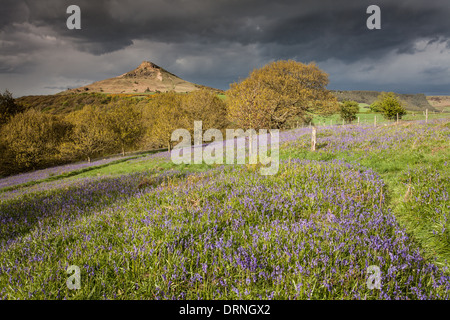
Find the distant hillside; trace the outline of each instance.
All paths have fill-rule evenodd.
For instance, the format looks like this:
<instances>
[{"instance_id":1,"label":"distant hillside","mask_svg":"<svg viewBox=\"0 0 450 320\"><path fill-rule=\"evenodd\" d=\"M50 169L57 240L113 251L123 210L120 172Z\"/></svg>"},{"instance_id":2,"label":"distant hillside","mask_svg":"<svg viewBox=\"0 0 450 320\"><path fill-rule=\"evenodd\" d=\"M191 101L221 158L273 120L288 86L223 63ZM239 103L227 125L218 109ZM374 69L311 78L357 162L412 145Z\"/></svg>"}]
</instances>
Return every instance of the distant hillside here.
<instances>
[{"instance_id":1,"label":"distant hillside","mask_svg":"<svg viewBox=\"0 0 450 320\"><path fill-rule=\"evenodd\" d=\"M428 101L424 94L396 94L400 101L407 110L414 111L422 111L426 109L430 111L438 111ZM381 92L375 91L333 91L339 101L347 100L351 100L355 101L359 103L364 103L371 104L378 99L377 98Z\"/></svg>"},{"instance_id":2,"label":"distant hillside","mask_svg":"<svg viewBox=\"0 0 450 320\"><path fill-rule=\"evenodd\" d=\"M112 94L89 92L85 92L81 93L59 94L51 95L25 96L15 99L17 103L23 106L27 109L32 108L52 114L66 114L70 112L82 109L86 105L105 106L111 103L130 102L134 104L144 103L156 96L164 93L118 94ZM210 89L217 94L222 93L220 90ZM184 93L179 93L180 95L184 95Z\"/></svg>"},{"instance_id":3,"label":"distant hillside","mask_svg":"<svg viewBox=\"0 0 450 320\"><path fill-rule=\"evenodd\" d=\"M125 95L111 95L96 93L87 93L56 95L25 96L16 99L16 102L26 108L34 108L38 110L48 112L54 114L62 114L81 109L86 105L97 105L99 106L108 104L110 102L118 101L122 99L130 99L132 98Z\"/></svg>"},{"instance_id":4,"label":"distant hillside","mask_svg":"<svg viewBox=\"0 0 450 320\"><path fill-rule=\"evenodd\" d=\"M427 99L430 104L436 109L437 109L442 112L443 111L445 111L450 112L450 96L427 96Z\"/></svg>"},{"instance_id":5,"label":"distant hillside","mask_svg":"<svg viewBox=\"0 0 450 320\"><path fill-rule=\"evenodd\" d=\"M153 92L165 92L169 91L182 92L190 92L206 86L198 85L184 80L164 69L149 61L143 61L137 68L114 78L98 81L86 86L68 90L60 93L63 94L88 92L107 93L123 93L127 94Z\"/></svg>"}]
</instances>

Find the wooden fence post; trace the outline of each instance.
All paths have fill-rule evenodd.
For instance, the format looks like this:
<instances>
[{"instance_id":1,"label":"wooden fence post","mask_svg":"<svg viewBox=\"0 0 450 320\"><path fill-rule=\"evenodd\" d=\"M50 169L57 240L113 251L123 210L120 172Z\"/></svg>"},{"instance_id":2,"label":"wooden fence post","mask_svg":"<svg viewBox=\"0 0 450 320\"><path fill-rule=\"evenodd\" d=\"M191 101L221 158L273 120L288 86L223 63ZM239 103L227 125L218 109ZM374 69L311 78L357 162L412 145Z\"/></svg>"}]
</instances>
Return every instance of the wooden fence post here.
<instances>
[{"instance_id":1,"label":"wooden fence post","mask_svg":"<svg viewBox=\"0 0 450 320\"><path fill-rule=\"evenodd\" d=\"M311 151L315 151L316 147L316 127L314 126L312 127L311 144Z\"/></svg>"},{"instance_id":2,"label":"wooden fence post","mask_svg":"<svg viewBox=\"0 0 450 320\"><path fill-rule=\"evenodd\" d=\"M376 127L377 123L376 119L376 115L375 114L374 121L374 127Z\"/></svg>"},{"instance_id":3,"label":"wooden fence post","mask_svg":"<svg viewBox=\"0 0 450 320\"><path fill-rule=\"evenodd\" d=\"M359 127L360 122L360 118L358 116L357 120L357 124Z\"/></svg>"}]
</instances>

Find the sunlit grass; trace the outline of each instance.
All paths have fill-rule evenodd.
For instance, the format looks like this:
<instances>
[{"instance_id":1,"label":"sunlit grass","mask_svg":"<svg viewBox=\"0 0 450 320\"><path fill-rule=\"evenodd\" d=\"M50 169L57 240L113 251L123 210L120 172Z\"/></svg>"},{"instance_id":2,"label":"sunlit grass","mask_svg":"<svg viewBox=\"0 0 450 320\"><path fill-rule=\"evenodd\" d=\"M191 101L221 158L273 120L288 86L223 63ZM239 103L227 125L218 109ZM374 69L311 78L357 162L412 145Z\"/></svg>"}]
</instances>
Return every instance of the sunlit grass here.
<instances>
[{"instance_id":1,"label":"sunlit grass","mask_svg":"<svg viewBox=\"0 0 450 320\"><path fill-rule=\"evenodd\" d=\"M308 130L288 132L282 138L280 171L274 176L262 176L251 166L173 165L168 158L146 156L90 170L71 177L55 181L61 187L42 190L0 202L0 297L7 299L333 299L449 299L450 280L447 273L450 242L448 227L449 192L450 127L447 121L428 125L416 124L382 127L318 128L318 151L310 152ZM380 266L382 274L382 290L370 290L366 286L368 265ZM81 290L69 290L66 285L67 275L65 271L70 264L81 268Z\"/></svg>"}]
</instances>

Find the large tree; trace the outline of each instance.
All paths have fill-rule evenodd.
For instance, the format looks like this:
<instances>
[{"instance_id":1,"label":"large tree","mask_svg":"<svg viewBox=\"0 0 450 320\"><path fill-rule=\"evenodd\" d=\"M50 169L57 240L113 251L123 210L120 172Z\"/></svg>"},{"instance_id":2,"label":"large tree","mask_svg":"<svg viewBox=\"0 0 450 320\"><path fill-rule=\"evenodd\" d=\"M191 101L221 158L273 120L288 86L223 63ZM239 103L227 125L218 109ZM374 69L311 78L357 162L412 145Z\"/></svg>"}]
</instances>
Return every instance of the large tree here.
<instances>
[{"instance_id":1,"label":"large tree","mask_svg":"<svg viewBox=\"0 0 450 320\"><path fill-rule=\"evenodd\" d=\"M82 156L90 162L92 156L104 153L111 150L114 145L113 134L107 125L107 120L105 112L91 105L87 105L81 110L70 113L66 118L73 126L68 143L63 144L61 147L62 153L70 158L74 157Z\"/></svg>"},{"instance_id":2,"label":"large tree","mask_svg":"<svg viewBox=\"0 0 450 320\"><path fill-rule=\"evenodd\" d=\"M228 100L228 113L231 121L240 127L257 129L264 128L285 128L289 120L295 117L305 118L312 114L329 115L338 111L338 104L335 96L325 87L328 83L328 75L320 69L313 63L307 65L291 60L281 60L267 65L260 69L253 70L249 77L238 83L232 84L227 92Z\"/></svg>"},{"instance_id":3,"label":"large tree","mask_svg":"<svg viewBox=\"0 0 450 320\"><path fill-rule=\"evenodd\" d=\"M122 102L115 106L113 110L107 113L107 125L113 134L113 138L119 146L123 156L125 155L125 148L129 146L135 145L143 133L142 114L134 105L128 102Z\"/></svg>"},{"instance_id":4,"label":"large tree","mask_svg":"<svg viewBox=\"0 0 450 320\"><path fill-rule=\"evenodd\" d=\"M147 140L158 146L167 146L170 152L174 144L171 140L172 132L177 129L187 129L194 124L189 124L187 113L183 107L182 109L182 99L181 95L174 92L169 92L167 93L157 94L152 97L151 102L144 111L144 115L147 120L151 117L151 122L147 130Z\"/></svg>"},{"instance_id":5,"label":"large tree","mask_svg":"<svg viewBox=\"0 0 450 320\"><path fill-rule=\"evenodd\" d=\"M66 126L55 116L32 109L30 109L25 112L17 114L11 118L9 122L1 128L1 138L5 154L8 154L8 158L14 163L14 168L11 168L11 172L19 170L25 170L37 168L53 163L59 159L58 148L61 141L65 137Z\"/></svg>"},{"instance_id":6,"label":"large tree","mask_svg":"<svg viewBox=\"0 0 450 320\"><path fill-rule=\"evenodd\" d=\"M191 127L195 121L202 121L203 125L203 131L211 128L220 129L226 128L228 123L227 118L227 110L225 102L218 97L214 92L206 89L202 89L191 92L182 98L182 108L185 110Z\"/></svg>"}]
</instances>

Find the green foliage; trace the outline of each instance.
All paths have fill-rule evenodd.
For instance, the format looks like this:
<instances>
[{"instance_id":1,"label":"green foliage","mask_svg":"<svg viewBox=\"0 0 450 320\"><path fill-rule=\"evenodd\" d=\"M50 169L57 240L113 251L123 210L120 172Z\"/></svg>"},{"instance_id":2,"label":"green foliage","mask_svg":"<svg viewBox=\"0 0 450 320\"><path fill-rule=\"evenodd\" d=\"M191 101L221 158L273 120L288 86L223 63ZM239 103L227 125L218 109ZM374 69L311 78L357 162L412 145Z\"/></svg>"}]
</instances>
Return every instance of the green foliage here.
<instances>
[{"instance_id":1,"label":"green foliage","mask_svg":"<svg viewBox=\"0 0 450 320\"><path fill-rule=\"evenodd\" d=\"M369 106L369 107L372 112L382 112L381 106L379 102L377 101L376 101Z\"/></svg>"},{"instance_id":2,"label":"green foliage","mask_svg":"<svg viewBox=\"0 0 450 320\"><path fill-rule=\"evenodd\" d=\"M340 106L340 112L341 120L342 118L345 122L350 123L355 120L356 120L358 112L359 112L359 106L357 102L353 101L343 101L343 102Z\"/></svg>"},{"instance_id":3,"label":"green foliage","mask_svg":"<svg viewBox=\"0 0 450 320\"><path fill-rule=\"evenodd\" d=\"M28 108L32 108L43 111L44 109L49 112L55 114L67 114L77 109L81 109L86 105L106 105L112 102L124 101L135 102L137 97L131 96L111 95L103 93L85 93L75 94L70 94L34 96L27 96L16 99L16 102Z\"/></svg>"},{"instance_id":4,"label":"green foliage","mask_svg":"<svg viewBox=\"0 0 450 320\"><path fill-rule=\"evenodd\" d=\"M428 101L426 96L423 94L402 94L396 93L397 96L406 110L415 111L421 111L426 109L433 110L433 108ZM377 100L377 99L381 92L373 91L363 91L353 90L351 91L334 91L335 95L338 97L339 101L349 100L356 101L369 104Z\"/></svg>"},{"instance_id":5,"label":"green foliage","mask_svg":"<svg viewBox=\"0 0 450 320\"><path fill-rule=\"evenodd\" d=\"M391 120L397 119L397 113L400 120L404 114L405 116L406 111L399 101L395 94L392 92L387 93L383 92L379 96L377 101L380 111L386 119Z\"/></svg>"},{"instance_id":6,"label":"green foliage","mask_svg":"<svg viewBox=\"0 0 450 320\"><path fill-rule=\"evenodd\" d=\"M13 98L11 93L7 90L2 94L0 94L0 126L1 126L8 122L10 118L16 114L17 114L24 111L24 107L21 105L16 103L15 99Z\"/></svg>"}]
</instances>

